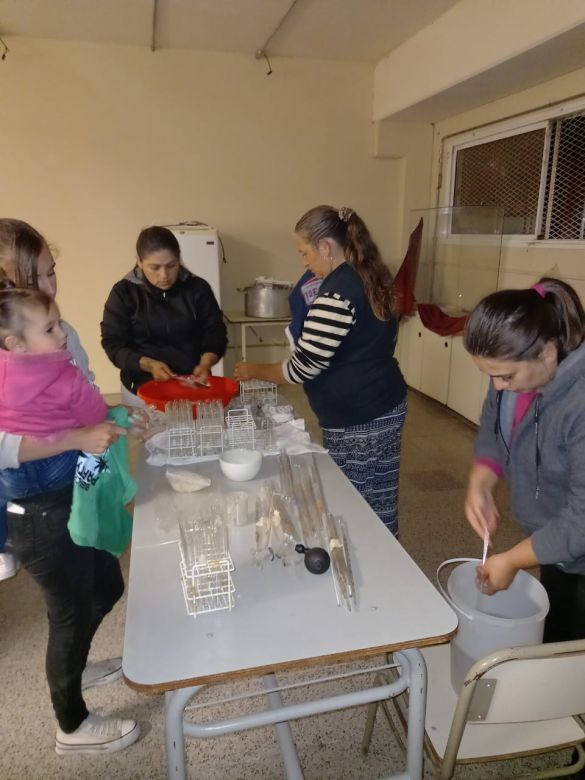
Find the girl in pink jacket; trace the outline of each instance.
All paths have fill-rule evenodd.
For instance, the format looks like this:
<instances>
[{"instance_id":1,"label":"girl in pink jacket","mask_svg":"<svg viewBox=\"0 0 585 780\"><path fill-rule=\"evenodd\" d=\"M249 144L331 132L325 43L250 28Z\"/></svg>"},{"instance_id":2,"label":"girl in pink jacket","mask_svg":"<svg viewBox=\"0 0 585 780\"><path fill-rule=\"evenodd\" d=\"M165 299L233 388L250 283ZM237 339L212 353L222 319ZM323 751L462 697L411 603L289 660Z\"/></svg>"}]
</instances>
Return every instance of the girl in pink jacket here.
<instances>
[{"instance_id":1,"label":"girl in pink jacket","mask_svg":"<svg viewBox=\"0 0 585 780\"><path fill-rule=\"evenodd\" d=\"M7 289L0 291L0 431L56 440L69 429L101 423L107 415L107 407L101 395L87 380L80 369L72 361L71 355L66 349L67 336L60 323L60 315L56 304L43 292L36 290Z\"/></svg>"},{"instance_id":2,"label":"girl in pink jacket","mask_svg":"<svg viewBox=\"0 0 585 780\"><path fill-rule=\"evenodd\" d=\"M0 431L57 442L68 430L103 423L108 409L98 390L90 384L83 373L72 361L71 355L66 349L67 336L61 325L59 311L54 301L42 291L2 288L7 282L0 277ZM40 490L49 490L61 485L64 473L74 470L78 453L71 451L47 460L32 461L16 468L2 471L0 482L0 551L4 549L7 532L6 504L14 495L20 494L24 485L32 484Z\"/></svg>"}]
</instances>

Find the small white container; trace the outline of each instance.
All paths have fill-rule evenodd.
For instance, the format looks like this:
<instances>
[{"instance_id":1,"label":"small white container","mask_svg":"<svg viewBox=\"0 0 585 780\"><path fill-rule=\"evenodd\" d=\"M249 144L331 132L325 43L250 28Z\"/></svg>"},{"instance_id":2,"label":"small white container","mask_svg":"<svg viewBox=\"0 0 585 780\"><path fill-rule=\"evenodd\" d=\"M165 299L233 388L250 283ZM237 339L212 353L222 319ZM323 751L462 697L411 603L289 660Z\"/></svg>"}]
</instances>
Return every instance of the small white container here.
<instances>
[{"instance_id":1,"label":"small white container","mask_svg":"<svg viewBox=\"0 0 585 780\"><path fill-rule=\"evenodd\" d=\"M220 467L224 475L229 479L235 481L247 481L252 479L259 473L262 463L262 453L256 450L242 449L231 449L223 452L219 460Z\"/></svg>"}]
</instances>

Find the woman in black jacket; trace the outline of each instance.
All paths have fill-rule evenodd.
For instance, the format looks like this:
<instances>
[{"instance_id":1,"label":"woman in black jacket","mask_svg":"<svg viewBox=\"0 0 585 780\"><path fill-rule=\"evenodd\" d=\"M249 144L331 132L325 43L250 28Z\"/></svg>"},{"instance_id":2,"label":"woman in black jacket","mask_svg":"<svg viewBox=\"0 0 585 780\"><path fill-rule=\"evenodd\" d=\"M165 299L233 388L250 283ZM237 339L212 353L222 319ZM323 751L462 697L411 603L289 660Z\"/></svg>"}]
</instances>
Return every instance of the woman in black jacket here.
<instances>
[{"instance_id":1,"label":"woman in black jacket","mask_svg":"<svg viewBox=\"0 0 585 780\"><path fill-rule=\"evenodd\" d=\"M218 362L224 354L227 346L227 334L221 311L209 284L182 266L179 243L173 233L165 227L155 226L142 230L136 243L137 261L135 268L114 285L106 302L101 327L101 343L111 361L120 369L123 388L134 395L142 384L152 379L163 381L178 375L191 376L199 383L206 384L212 366Z\"/></svg>"}]
</instances>

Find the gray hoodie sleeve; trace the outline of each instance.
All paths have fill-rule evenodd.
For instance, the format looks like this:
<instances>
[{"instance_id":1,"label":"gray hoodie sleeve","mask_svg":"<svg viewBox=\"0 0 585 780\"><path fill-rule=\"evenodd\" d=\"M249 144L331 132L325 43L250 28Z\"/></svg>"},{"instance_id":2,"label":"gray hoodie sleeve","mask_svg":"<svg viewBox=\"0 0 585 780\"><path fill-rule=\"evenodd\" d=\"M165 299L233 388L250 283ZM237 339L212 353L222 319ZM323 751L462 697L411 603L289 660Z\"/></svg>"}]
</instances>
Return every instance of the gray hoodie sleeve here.
<instances>
[{"instance_id":1,"label":"gray hoodie sleeve","mask_svg":"<svg viewBox=\"0 0 585 780\"><path fill-rule=\"evenodd\" d=\"M569 468L569 488L564 505L558 514L553 514L543 526L532 533L531 539L534 552L540 564L551 564L568 563L585 558L585 415L580 415L574 419L570 434L567 440Z\"/></svg>"}]
</instances>

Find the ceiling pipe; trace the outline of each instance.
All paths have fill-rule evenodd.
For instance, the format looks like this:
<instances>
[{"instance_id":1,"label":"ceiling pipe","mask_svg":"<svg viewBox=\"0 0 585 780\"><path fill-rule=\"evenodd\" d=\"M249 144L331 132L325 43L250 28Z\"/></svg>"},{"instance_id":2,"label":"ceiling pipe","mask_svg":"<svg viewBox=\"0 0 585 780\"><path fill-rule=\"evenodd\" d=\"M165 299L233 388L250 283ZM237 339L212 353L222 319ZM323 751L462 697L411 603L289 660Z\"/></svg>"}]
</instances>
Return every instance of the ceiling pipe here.
<instances>
[{"instance_id":1,"label":"ceiling pipe","mask_svg":"<svg viewBox=\"0 0 585 780\"><path fill-rule=\"evenodd\" d=\"M271 41L281 28L296 4L298 0L292 0L289 7L280 20L272 32L261 47L256 50L255 55L256 59L266 59L270 67L270 64L267 55L267 49ZM272 72L270 68L270 73Z\"/></svg>"}]
</instances>

